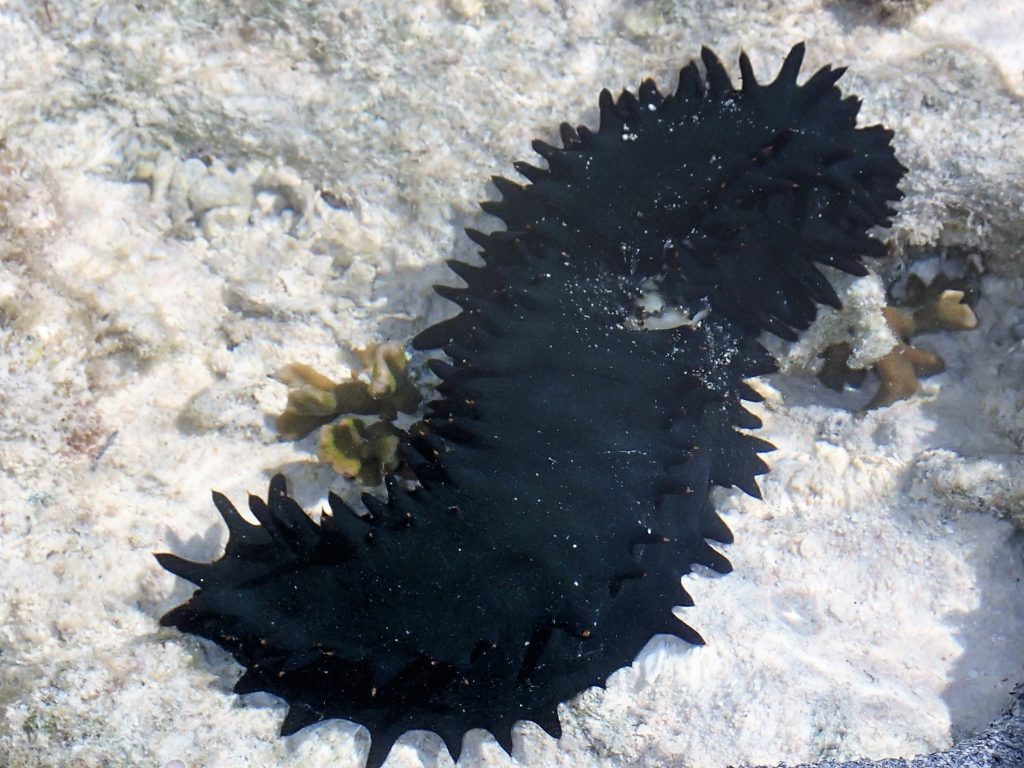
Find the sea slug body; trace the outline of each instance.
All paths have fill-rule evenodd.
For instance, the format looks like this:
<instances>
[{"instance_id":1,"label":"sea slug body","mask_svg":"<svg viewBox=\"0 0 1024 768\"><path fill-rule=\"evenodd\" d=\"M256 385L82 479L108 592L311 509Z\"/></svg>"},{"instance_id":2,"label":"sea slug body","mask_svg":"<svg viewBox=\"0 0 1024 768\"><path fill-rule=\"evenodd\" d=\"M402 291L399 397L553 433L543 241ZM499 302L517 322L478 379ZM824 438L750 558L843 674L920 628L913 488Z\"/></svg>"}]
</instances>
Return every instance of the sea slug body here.
<instances>
[{"instance_id":1,"label":"sea slug body","mask_svg":"<svg viewBox=\"0 0 1024 768\"><path fill-rule=\"evenodd\" d=\"M729 543L731 534L710 503L711 486L736 486L755 497L769 444L745 432L761 425L742 405L759 398L744 380L775 370L772 358L756 339L763 330L791 339L814 318L818 304L838 305L836 294L815 263L863 275L862 257L885 253L868 229L889 224L901 174L886 128L855 126L859 102L834 86L844 70L825 67L798 85L804 47L795 46L772 83L757 83L746 55L739 57L743 85L736 89L716 55L703 49L704 76L693 62L682 69L676 91L665 95L648 79L634 92L600 93L600 128L561 126L562 147L533 143L548 167L514 164L528 184L494 179L503 199L483 205L507 227L491 234L468 232L480 246L484 266L449 262L466 288L437 287L462 313L419 334L415 347L443 350L451 362L431 361L441 383L418 428L404 438L399 451L418 481L414 490L386 478L387 499L363 496L369 514L357 513L332 494L329 513L315 523L287 493L284 477L272 478L266 500L250 496L251 524L219 493L213 499L230 532L224 555L209 565L158 554L161 565L200 587L188 601L165 614L161 623L216 641L246 667L235 692L269 691L289 703L282 734L330 718L353 719L371 731L368 766L380 766L398 735L415 728L437 732L457 759L465 731L486 728L509 750L511 725L529 719L558 737L557 705L629 664L652 635L666 632L700 644L700 635L675 617L672 607L691 603L679 580L695 563L726 573L731 564L707 542ZM671 328L646 329L636 322L636 303L653 280L664 302L700 319Z\"/></svg>"}]
</instances>

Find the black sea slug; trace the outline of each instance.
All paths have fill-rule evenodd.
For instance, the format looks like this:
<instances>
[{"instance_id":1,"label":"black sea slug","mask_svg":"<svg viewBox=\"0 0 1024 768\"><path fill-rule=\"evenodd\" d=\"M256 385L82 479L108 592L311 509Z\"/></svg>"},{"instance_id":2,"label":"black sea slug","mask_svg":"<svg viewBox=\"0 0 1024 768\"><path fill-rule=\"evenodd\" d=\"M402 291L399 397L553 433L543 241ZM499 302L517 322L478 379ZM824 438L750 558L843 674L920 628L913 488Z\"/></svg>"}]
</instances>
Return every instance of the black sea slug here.
<instances>
[{"instance_id":1,"label":"black sea slug","mask_svg":"<svg viewBox=\"0 0 1024 768\"><path fill-rule=\"evenodd\" d=\"M760 424L742 405L759 397L743 380L775 370L773 360L755 338L763 329L789 339L813 320L818 303L838 306L838 298L816 263L863 275L862 257L885 253L868 229L889 224L903 169L891 149L892 132L879 126L856 128L859 101L834 87L843 70L826 67L797 84L804 46L796 45L771 83L757 83L748 58L741 54L742 87L736 89L716 55L703 48L704 76L693 62L681 70L677 90L667 95L646 79L635 93L600 93L600 128L561 126L562 147L533 142L548 167L514 164L528 185L495 178L502 200L482 205L507 225L495 233L468 232L481 249L483 267L450 261L466 288L436 288L463 311L415 337L417 349L442 349L451 362L431 361L442 382L420 425L400 447L419 484L413 491L389 477L386 500L364 495L369 514L356 513L335 496L317 524L288 496L283 476L272 478L266 501L250 496L251 525L217 492L213 499L230 532L224 555L209 565L158 554L162 566L199 586L192 598L163 616L162 624L212 639L246 667L235 692L269 691L289 703L283 734L329 718L353 719L371 731L370 767L381 764L396 738L412 728L437 732L457 759L465 730L485 728L508 750L512 724L529 719L558 737L557 705L630 663L653 634L668 633L701 644L698 633L674 617L673 605L692 605L679 580L696 563L727 573L731 564L706 541L729 543L732 535L710 504L710 488L736 486L755 497L769 444L746 433ZM653 284L667 302L701 318L669 330L644 329L635 322L636 300Z\"/></svg>"}]
</instances>

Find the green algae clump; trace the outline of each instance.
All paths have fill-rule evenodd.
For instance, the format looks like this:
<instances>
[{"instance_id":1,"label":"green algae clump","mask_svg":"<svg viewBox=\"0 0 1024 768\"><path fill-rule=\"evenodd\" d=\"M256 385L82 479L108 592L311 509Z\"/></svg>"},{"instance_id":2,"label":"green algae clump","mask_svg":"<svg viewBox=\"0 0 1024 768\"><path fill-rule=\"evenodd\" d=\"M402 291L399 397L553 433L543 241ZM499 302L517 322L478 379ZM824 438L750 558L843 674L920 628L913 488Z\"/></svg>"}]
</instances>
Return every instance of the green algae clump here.
<instances>
[{"instance_id":1,"label":"green algae clump","mask_svg":"<svg viewBox=\"0 0 1024 768\"><path fill-rule=\"evenodd\" d=\"M338 473L361 484L371 486L380 484L384 476L397 470L400 464L398 452L399 441L402 431L388 421L378 421L367 424L364 420L354 417L346 417L333 424L323 426L320 431L318 455Z\"/></svg>"},{"instance_id":2,"label":"green algae clump","mask_svg":"<svg viewBox=\"0 0 1024 768\"><path fill-rule=\"evenodd\" d=\"M403 346L394 342L369 346L356 352L366 369L339 383L303 363L291 363L278 370L272 377L289 386L286 408L276 419L275 426L283 440L300 440L320 428L318 455L321 460L331 464L336 472L365 485L378 485L386 473L394 471L399 465L397 449L401 430L391 423L399 413L414 414L423 398L407 372L408 359ZM375 417L368 422L355 416Z\"/></svg>"}]
</instances>

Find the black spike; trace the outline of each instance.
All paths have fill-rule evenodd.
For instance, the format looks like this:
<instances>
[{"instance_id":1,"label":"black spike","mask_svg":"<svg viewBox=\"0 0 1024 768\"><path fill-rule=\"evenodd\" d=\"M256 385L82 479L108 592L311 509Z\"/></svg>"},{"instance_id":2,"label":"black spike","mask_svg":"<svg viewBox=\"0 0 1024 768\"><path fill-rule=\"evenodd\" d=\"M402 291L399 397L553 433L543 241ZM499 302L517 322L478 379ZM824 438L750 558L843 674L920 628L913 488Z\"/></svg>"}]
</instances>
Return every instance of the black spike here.
<instances>
[{"instance_id":1,"label":"black spike","mask_svg":"<svg viewBox=\"0 0 1024 768\"><path fill-rule=\"evenodd\" d=\"M555 147L541 140L534 140L531 145L535 152L549 162L554 158L562 151Z\"/></svg>"},{"instance_id":2,"label":"black spike","mask_svg":"<svg viewBox=\"0 0 1024 768\"><path fill-rule=\"evenodd\" d=\"M674 614L670 613L665 621L659 628L655 630L655 634L666 634L674 636L692 645L699 646L704 646L706 643L703 637L694 629L679 619Z\"/></svg>"},{"instance_id":3,"label":"black spike","mask_svg":"<svg viewBox=\"0 0 1024 768\"><path fill-rule=\"evenodd\" d=\"M547 733L555 739L559 739L562 734L561 726L556 708L548 711L536 711L531 714L530 719L543 729Z\"/></svg>"},{"instance_id":4,"label":"black spike","mask_svg":"<svg viewBox=\"0 0 1024 768\"><path fill-rule=\"evenodd\" d=\"M221 493L217 491L212 491L212 499L216 508L220 514L228 529L230 535L235 536L244 537L245 533L257 527L244 520L230 501Z\"/></svg>"},{"instance_id":5,"label":"black spike","mask_svg":"<svg viewBox=\"0 0 1024 768\"><path fill-rule=\"evenodd\" d=\"M759 89L759 83L758 83L748 56L745 52L741 52L739 58L739 64L741 72L742 90L745 93L751 93Z\"/></svg>"},{"instance_id":6,"label":"black spike","mask_svg":"<svg viewBox=\"0 0 1024 768\"><path fill-rule=\"evenodd\" d=\"M440 378L445 379L451 378L455 374L457 370L452 364L442 360L434 358L427 361L427 366L432 372Z\"/></svg>"},{"instance_id":7,"label":"black spike","mask_svg":"<svg viewBox=\"0 0 1024 768\"><path fill-rule=\"evenodd\" d=\"M190 601L171 609L160 618L159 622L161 626L169 627L173 626L185 630L192 625L199 614Z\"/></svg>"},{"instance_id":8,"label":"black spike","mask_svg":"<svg viewBox=\"0 0 1024 768\"><path fill-rule=\"evenodd\" d=\"M834 69L829 66L824 66L819 70L800 87L804 99L808 102L812 102L827 94L846 71L845 66Z\"/></svg>"},{"instance_id":9,"label":"black spike","mask_svg":"<svg viewBox=\"0 0 1024 768\"><path fill-rule=\"evenodd\" d=\"M562 122L559 127L559 131L561 140L565 149L571 149L576 147L580 141L579 135L575 128L567 122Z\"/></svg>"},{"instance_id":10,"label":"black spike","mask_svg":"<svg viewBox=\"0 0 1024 768\"><path fill-rule=\"evenodd\" d=\"M323 715L302 703L292 703L282 723L280 732L283 737L294 733L310 725L317 723L324 719Z\"/></svg>"},{"instance_id":11,"label":"black spike","mask_svg":"<svg viewBox=\"0 0 1024 768\"><path fill-rule=\"evenodd\" d=\"M401 735L401 731L397 731L393 728L380 727L373 730L370 735L370 742L366 762L366 768L379 768L387 758L397 738Z\"/></svg>"},{"instance_id":12,"label":"black spike","mask_svg":"<svg viewBox=\"0 0 1024 768\"><path fill-rule=\"evenodd\" d=\"M676 92L676 98L680 100L689 101L698 100L704 97L705 90L704 83L702 79L695 63L691 61L680 70L679 79Z\"/></svg>"},{"instance_id":13,"label":"black spike","mask_svg":"<svg viewBox=\"0 0 1024 768\"><path fill-rule=\"evenodd\" d=\"M704 46L701 49L701 57L706 69L708 86L711 93L719 96L732 92L734 88L730 78L719 58L708 47Z\"/></svg>"},{"instance_id":14,"label":"black spike","mask_svg":"<svg viewBox=\"0 0 1024 768\"><path fill-rule=\"evenodd\" d=\"M805 53L805 44L801 42L793 46L793 47L787 55L773 84L787 84L795 86L803 60Z\"/></svg>"},{"instance_id":15,"label":"black spike","mask_svg":"<svg viewBox=\"0 0 1024 768\"><path fill-rule=\"evenodd\" d=\"M505 199L517 197L523 193L525 189L522 185L516 183L504 177L495 175L490 178L492 182Z\"/></svg>"},{"instance_id":16,"label":"black spike","mask_svg":"<svg viewBox=\"0 0 1024 768\"><path fill-rule=\"evenodd\" d=\"M287 496L287 483L283 474L279 473L275 473L271 478L269 482L267 501L271 503Z\"/></svg>"},{"instance_id":17,"label":"black spike","mask_svg":"<svg viewBox=\"0 0 1024 768\"><path fill-rule=\"evenodd\" d=\"M277 540L277 526L269 508L264 500L253 494L249 494L248 499L249 509L265 531L270 535L272 539Z\"/></svg>"},{"instance_id":18,"label":"black spike","mask_svg":"<svg viewBox=\"0 0 1024 768\"><path fill-rule=\"evenodd\" d=\"M576 128L579 146L588 147L592 147L594 144L594 134L589 127L582 125ZM566 158L560 157L555 159L556 163L558 163L559 167L563 167L560 162Z\"/></svg>"},{"instance_id":19,"label":"black spike","mask_svg":"<svg viewBox=\"0 0 1024 768\"><path fill-rule=\"evenodd\" d=\"M467 292L465 288L442 285L433 285L433 289L437 294L446 299L462 306L466 300Z\"/></svg>"},{"instance_id":20,"label":"black spike","mask_svg":"<svg viewBox=\"0 0 1024 768\"><path fill-rule=\"evenodd\" d=\"M485 248L489 246L491 238L491 235L482 232L474 228L466 228L465 231L470 240L481 247Z\"/></svg>"},{"instance_id":21,"label":"black spike","mask_svg":"<svg viewBox=\"0 0 1024 768\"><path fill-rule=\"evenodd\" d=\"M500 201L487 200L480 203L479 206L481 210L488 214L503 220L508 211L507 205Z\"/></svg>"},{"instance_id":22,"label":"black spike","mask_svg":"<svg viewBox=\"0 0 1024 768\"><path fill-rule=\"evenodd\" d=\"M180 577L192 583L202 587L206 578L212 571L211 564L198 563L190 561L168 553L158 553L154 555L158 562L163 568Z\"/></svg>"},{"instance_id":23,"label":"black spike","mask_svg":"<svg viewBox=\"0 0 1024 768\"><path fill-rule=\"evenodd\" d=\"M364 492L360 495L360 499L369 511L370 515L375 519L381 521L386 520L389 516L389 508L386 500L381 499L369 493Z\"/></svg>"},{"instance_id":24,"label":"black spike","mask_svg":"<svg viewBox=\"0 0 1024 768\"><path fill-rule=\"evenodd\" d=\"M531 182L535 182L543 178L547 178L548 172L542 169L522 161L516 161L512 165L519 174Z\"/></svg>"},{"instance_id":25,"label":"black spike","mask_svg":"<svg viewBox=\"0 0 1024 768\"><path fill-rule=\"evenodd\" d=\"M513 750L512 728L508 726L499 723L491 728L490 732L497 742L506 753L511 757Z\"/></svg>"},{"instance_id":26,"label":"black spike","mask_svg":"<svg viewBox=\"0 0 1024 768\"><path fill-rule=\"evenodd\" d=\"M718 542L724 544L730 544L734 542L734 537L730 529L721 517L709 509L702 519L702 525L701 532L704 537Z\"/></svg>"},{"instance_id":27,"label":"black spike","mask_svg":"<svg viewBox=\"0 0 1024 768\"><path fill-rule=\"evenodd\" d=\"M599 112L600 116L599 125L599 132L603 133L617 131L621 128L623 120L621 115L614 102L612 95L607 89L603 89L599 96Z\"/></svg>"},{"instance_id":28,"label":"black spike","mask_svg":"<svg viewBox=\"0 0 1024 768\"><path fill-rule=\"evenodd\" d=\"M639 95L640 101L643 105L648 106L660 107L664 100L656 84L652 79L648 78L641 82L639 89Z\"/></svg>"},{"instance_id":29,"label":"black spike","mask_svg":"<svg viewBox=\"0 0 1024 768\"><path fill-rule=\"evenodd\" d=\"M445 263L454 273L468 284L473 284L479 277L484 270L483 268L472 265L460 260L454 259L448 259Z\"/></svg>"},{"instance_id":30,"label":"black spike","mask_svg":"<svg viewBox=\"0 0 1024 768\"><path fill-rule=\"evenodd\" d=\"M621 115L630 116L635 116L641 112L641 104L637 97L631 91L624 89L620 94L616 101L616 108Z\"/></svg>"},{"instance_id":31,"label":"black spike","mask_svg":"<svg viewBox=\"0 0 1024 768\"><path fill-rule=\"evenodd\" d=\"M258 667L252 666L243 673L233 686L233 691L238 694L243 695L265 690L265 683L261 672Z\"/></svg>"},{"instance_id":32,"label":"black spike","mask_svg":"<svg viewBox=\"0 0 1024 768\"><path fill-rule=\"evenodd\" d=\"M721 574L725 574L730 573L733 569L731 562L723 555L711 547L706 544L699 548L694 558L695 562L699 563Z\"/></svg>"},{"instance_id":33,"label":"black spike","mask_svg":"<svg viewBox=\"0 0 1024 768\"><path fill-rule=\"evenodd\" d=\"M457 336L465 321L461 314L455 317L429 327L414 337L411 343L415 350L432 350L444 348L451 340Z\"/></svg>"},{"instance_id":34,"label":"black spike","mask_svg":"<svg viewBox=\"0 0 1024 768\"><path fill-rule=\"evenodd\" d=\"M270 509L278 529L287 539L291 545L310 552L319 541L319 533L317 525L312 521L299 504L285 493L285 481L283 476L279 474L272 479L268 497L270 504Z\"/></svg>"},{"instance_id":35,"label":"black spike","mask_svg":"<svg viewBox=\"0 0 1024 768\"><path fill-rule=\"evenodd\" d=\"M434 726L435 731L447 748L454 762L458 762L463 749L464 739L464 730L458 726L447 722L443 722Z\"/></svg>"},{"instance_id":36,"label":"black spike","mask_svg":"<svg viewBox=\"0 0 1024 768\"><path fill-rule=\"evenodd\" d=\"M328 491L328 503L335 517L339 519L352 518L367 525L375 525L378 521L372 515L358 512L333 491Z\"/></svg>"}]
</instances>

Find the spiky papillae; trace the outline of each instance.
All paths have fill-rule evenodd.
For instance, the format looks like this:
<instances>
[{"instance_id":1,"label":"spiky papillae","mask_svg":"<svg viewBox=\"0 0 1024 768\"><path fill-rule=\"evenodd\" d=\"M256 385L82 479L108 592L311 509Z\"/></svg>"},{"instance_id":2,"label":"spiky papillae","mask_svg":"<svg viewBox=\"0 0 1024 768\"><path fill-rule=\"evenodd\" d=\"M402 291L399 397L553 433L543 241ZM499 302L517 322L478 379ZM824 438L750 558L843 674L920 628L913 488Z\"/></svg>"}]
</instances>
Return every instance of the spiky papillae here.
<instances>
[{"instance_id":1,"label":"spiky papillae","mask_svg":"<svg viewBox=\"0 0 1024 768\"><path fill-rule=\"evenodd\" d=\"M450 263L468 287L437 289L463 309L456 317L424 331L414 342L421 349L443 349L452 362L433 361L440 393L401 449L418 482L412 490L389 478L386 499L364 496L369 515L357 514L336 497L317 524L287 495L284 478L274 476L266 500L249 498L256 525L245 521L222 495L213 498L231 533L223 558L207 565L159 554L162 566L200 586L189 601L169 612L161 622L215 640L247 668L235 691L270 691L289 702L284 734L327 718L349 718L370 728L369 766L380 765L396 737L411 728L438 732L457 759L465 730L484 727L509 749L511 725L529 719L558 736L557 704L629 664L652 634L669 633L700 643L699 635L674 617L671 607L690 603L678 580L696 562L725 573L729 562L705 541L730 542L731 535L709 502L711 486L737 486L755 496L766 443L742 432L760 425L740 402L757 398L743 380L773 370L772 360L753 337L763 328L787 337L813 319L817 303L839 303L815 262L859 273L861 256L881 252L865 230L887 222L903 169L894 159L888 130L855 127L857 104L833 87L841 71L824 68L802 85L796 83L803 47L795 47L774 82L760 86L742 56L743 89L735 90L718 59L704 49L705 79L689 64L674 94L662 95L650 80L615 99L603 91L599 131L562 126L563 148L535 143L549 168L517 164L529 185L495 179L503 200L484 205L508 227L494 234L469 233L482 246L483 266ZM652 278L671 303L710 305L710 316L697 325L659 331L636 330L629 322L634 300Z\"/></svg>"}]
</instances>

